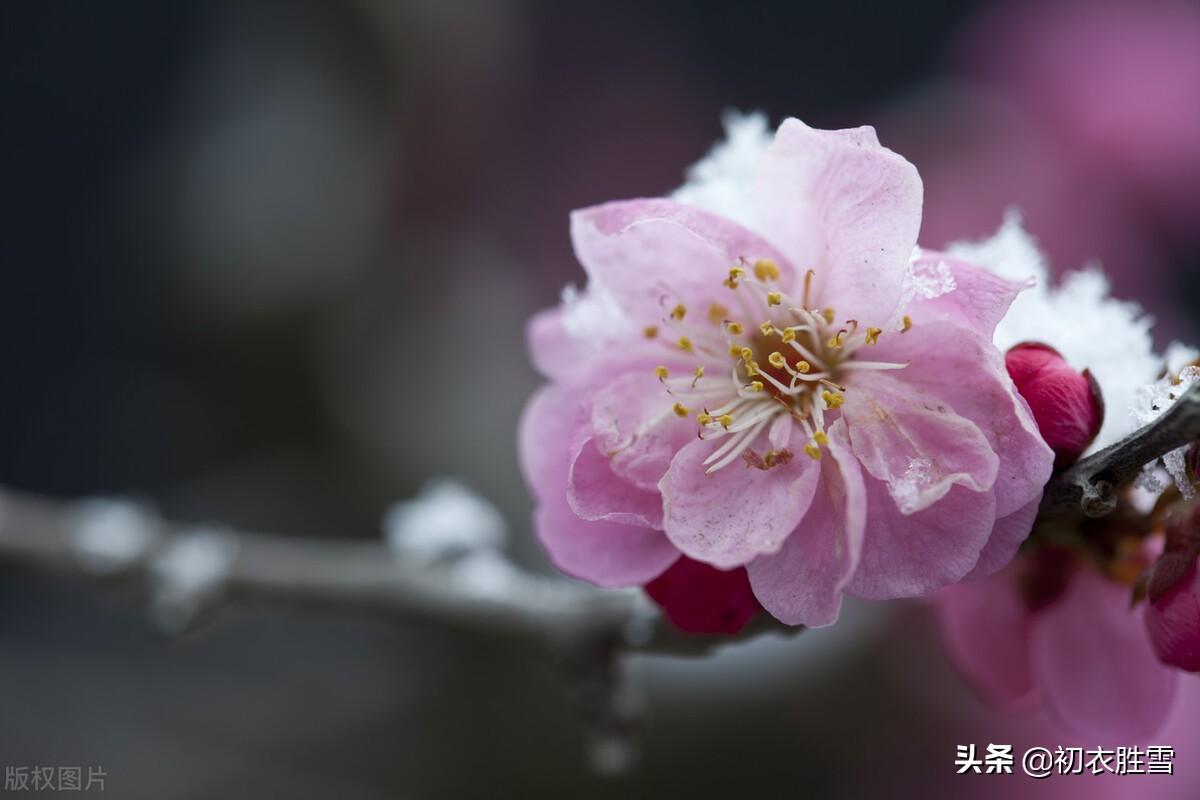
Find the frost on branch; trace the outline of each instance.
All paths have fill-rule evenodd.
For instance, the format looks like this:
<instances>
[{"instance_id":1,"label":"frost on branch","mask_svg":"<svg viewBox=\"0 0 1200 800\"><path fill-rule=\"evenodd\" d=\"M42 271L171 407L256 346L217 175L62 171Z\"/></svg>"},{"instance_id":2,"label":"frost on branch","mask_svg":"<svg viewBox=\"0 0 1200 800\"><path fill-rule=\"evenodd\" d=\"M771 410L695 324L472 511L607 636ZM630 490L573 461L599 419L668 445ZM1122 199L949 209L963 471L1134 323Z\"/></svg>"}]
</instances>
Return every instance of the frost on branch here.
<instances>
[{"instance_id":1,"label":"frost on branch","mask_svg":"<svg viewBox=\"0 0 1200 800\"><path fill-rule=\"evenodd\" d=\"M1195 363L1200 354L1195 349L1174 342L1168 349L1166 356L1166 374L1153 383L1138 388L1132 413L1139 424L1146 425L1161 417L1175 402L1180 396L1200 379L1200 369ZM1192 481L1188 474L1187 455L1193 445L1189 444L1175 449L1161 457L1164 468L1185 499L1192 500L1196 494ZM1140 485L1153 490L1161 490L1162 486L1157 474L1157 462L1148 463L1139 479Z\"/></svg>"}]
</instances>

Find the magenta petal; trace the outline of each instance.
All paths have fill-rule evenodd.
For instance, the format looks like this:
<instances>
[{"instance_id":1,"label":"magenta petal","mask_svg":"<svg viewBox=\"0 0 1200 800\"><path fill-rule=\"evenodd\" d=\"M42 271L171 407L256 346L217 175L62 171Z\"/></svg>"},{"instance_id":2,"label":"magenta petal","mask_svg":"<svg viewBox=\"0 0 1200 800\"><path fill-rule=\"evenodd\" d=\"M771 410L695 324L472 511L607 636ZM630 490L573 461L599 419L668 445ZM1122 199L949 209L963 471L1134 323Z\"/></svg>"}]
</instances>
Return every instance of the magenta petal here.
<instances>
[{"instance_id":1,"label":"magenta petal","mask_svg":"<svg viewBox=\"0 0 1200 800\"><path fill-rule=\"evenodd\" d=\"M1029 537L1040 506L1041 497L1040 493L1025 506L1012 513L997 519L987 543L981 553L975 567L965 576L968 580L991 575L1009 564L1017 555L1020 545Z\"/></svg>"},{"instance_id":2,"label":"magenta petal","mask_svg":"<svg viewBox=\"0 0 1200 800\"><path fill-rule=\"evenodd\" d=\"M667 199L643 199L610 203L573 212L571 219L571 232L577 256L594 285L606 291L638 326L653 324L665 317L678 301L695 313L706 313L710 303L729 300L722 283L738 260L773 259L781 270L781 284L787 286L794 282L794 272L780 253L758 235L729 220Z\"/></svg>"},{"instance_id":3,"label":"magenta petal","mask_svg":"<svg viewBox=\"0 0 1200 800\"><path fill-rule=\"evenodd\" d=\"M1028 646L1030 616L1019 590L1017 569L1011 568L982 580L959 583L945 588L935 596L936 608L947 650L956 666L991 703L1011 707L1028 705L1036 695Z\"/></svg>"},{"instance_id":4,"label":"magenta petal","mask_svg":"<svg viewBox=\"0 0 1200 800\"><path fill-rule=\"evenodd\" d=\"M1160 660L1167 664L1192 672L1200 672L1200 572L1195 561L1181 579L1160 597L1151 602L1145 612L1145 621L1150 640ZM1156 570L1162 568L1161 560Z\"/></svg>"},{"instance_id":5,"label":"magenta petal","mask_svg":"<svg viewBox=\"0 0 1200 800\"><path fill-rule=\"evenodd\" d=\"M872 130L818 131L793 118L782 123L774 140L760 160L756 180L757 219L765 236L780 247L799 269L815 269L814 300L817 307L833 306L842 319L856 318L862 323L883 326L897 309L908 264L921 222L922 184L915 167L899 155L878 145Z\"/></svg>"},{"instance_id":6,"label":"magenta petal","mask_svg":"<svg viewBox=\"0 0 1200 800\"><path fill-rule=\"evenodd\" d=\"M917 325L927 322L946 321L971 331L990 342L996 326L1024 286L1007 280L988 271L938 252L923 252L916 265L945 265L956 286L951 291L933 298L917 298L909 303L906 312Z\"/></svg>"},{"instance_id":7,"label":"magenta petal","mask_svg":"<svg viewBox=\"0 0 1200 800\"><path fill-rule=\"evenodd\" d=\"M675 626L687 632L709 634L736 634L762 609L752 591L744 568L739 567L727 571L681 556L676 562L658 577L646 584L645 591L663 610L665 614Z\"/></svg>"},{"instance_id":8,"label":"magenta petal","mask_svg":"<svg viewBox=\"0 0 1200 800\"><path fill-rule=\"evenodd\" d=\"M978 425L958 414L945 402L914 384L881 372L856 373L845 397L844 414L854 452L870 475L886 483L894 501L904 513L914 513L928 507L946 495L956 484L980 492L990 489L995 481L1000 460ZM905 369L896 374L908 378Z\"/></svg>"},{"instance_id":9,"label":"magenta petal","mask_svg":"<svg viewBox=\"0 0 1200 800\"><path fill-rule=\"evenodd\" d=\"M595 521L602 520L662 529L662 501L659 492L643 490L625 481L614 473L610 459L600 452L593 437L589 436L580 441L572 450L567 487L567 501L572 510L582 519Z\"/></svg>"},{"instance_id":10,"label":"magenta petal","mask_svg":"<svg viewBox=\"0 0 1200 800\"><path fill-rule=\"evenodd\" d=\"M865 480L867 500L867 527L858 568L846 589L849 594L870 599L889 599L924 595L960 580L974 567L991 531L995 520L995 499L990 491L976 492L954 485L941 500L918 512L906 515L899 510L883 483L869 478Z\"/></svg>"},{"instance_id":11,"label":"magenta petal","mask_svg":"<svg viewBox=\"0 0 1200 800\"><path fill-rule=\"evenodd\" d=\"M1130 607L1130 587L1108 580L1089 565L1081 565L1074 573L1061 598L1034 616L1031 631L1031 650L1034 675L1052 712L1068 729L1097 739L1097 743L1129 744L1146 742L1160 730L1170 712L1175 694L1177 674L1158 662L1144 631L1140 608Z\"/></svg>"},{"instance_id":12,"label":"magenta petal","mask_svg":"<svg viewBox=\"0 0 1200 800\"><path fill-rule=\"evenodd\" d=\"M989 340L948 322L935 322L915 326L905 334L883 336L872 352L872 358L909 364L897 376L940 399L957 413L978 426L1000 459L994 486L997 516L1003 517L1018 511L1040 497L1053 468L1054 454L1043 440L1027 404L1017 392L1005 366L1004 357Z\"/></svg>"},{"instance_id":13,"label":"magenta petal","mask_svg":"<svg viewBox=\"0 0 1200 800\"><path fill-rule=\"evenodd\" d=\"M747 568L754 592L768 612L786 624L802 624L812 627L828 625L836 621L840 607L842 590L858 565L866 519L866 497L861 471L847 444L844 424L839 419L829 430L828 457L821 459L821 481L808 512L777 554L758 556Z\"/></svg>"},{"instance_id":14,"label":"magenta petal","mask_svg":"<svg viewBox=\"0 0 1200 800\"><path fill-rule=\"evenodd\" d=\"M658 494L658 483L669 466L676 452L696 438L696 426L693 420L681 418L673 412L670 398L648 365L645 369L625 373L605 384L592 398L592 427L595 433L597 447L609 457L612 471L638 488Z\"/></svg>"},{"instance_id":15,"label":"magenta petal","mask_svg":"<svg viewBox=\"0 0 1200 800\"><path fill-rule=\"evenodd\" d=\"M567 505L567 479L570 463L569 443L578 439L578 433L588 422L588 410L575 394L557 387L545 387L534 395L522 416L519 433L519 446L522 470L538 505L534 513L535 532L555 564L564 572L602 586L627 586L643 584L659 574L678 557L678 551L660 531L605 521L581 520Z\"/></svg>"},{"instance_id":16,"label":"magenta petal","mask_svg":"<svg viewBox=\"0 0 1200 800\"><path fill-rule=\"evenodd\" d=\"M695 440L678 452L660 483L664 507L664 530L673 543L690 557L721 567L743 565L759 554L777 552L809 507L820 475L818 464L803 455L764 471L738 461L708 475L703 461L719 446L719 442Z\"/></svg>"}]
</instances>

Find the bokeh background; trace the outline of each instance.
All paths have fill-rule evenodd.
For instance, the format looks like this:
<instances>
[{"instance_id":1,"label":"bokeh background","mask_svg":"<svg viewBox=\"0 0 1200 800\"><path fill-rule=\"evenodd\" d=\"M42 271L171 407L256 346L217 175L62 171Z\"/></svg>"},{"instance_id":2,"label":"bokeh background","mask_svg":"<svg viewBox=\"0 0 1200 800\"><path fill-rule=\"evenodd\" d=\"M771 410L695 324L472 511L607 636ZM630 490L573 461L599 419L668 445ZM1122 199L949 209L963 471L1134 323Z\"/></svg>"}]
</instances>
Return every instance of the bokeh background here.
<instances>
[{"instance_id":1,"label":"bokeh background","mask_svg":"<svg viewBox=\"0 0 1200 800\"><path fill-rule=\"evenodd\" d=\"M317 536L375 538L384 507L440 474L460 477L503 509L522 562L547 568L527 529L530 503L516 469L514 423L537 380L524 355L523 320L583 276L571 256L565 220L570 209L610 199L666 193L721 134L720 113L729 108L799 117L822 128L874 123L883 142L914 160L926 181L925 246L989 234L1015 205L1058 269L1102 262L1120 296L1136 299L1159 320L1157 341L1200 338L1200 6L1193 2L797 3L442 0L5 3L0 13L3 101L3 269L0 273L0 483L62 497L118 492L151 499L169 516ZM948 666L926 611L918 605L851 605L838 629L732 648L707 661L641 660L630 664L645 709L636 766L621 777L598 770L569 685L532 655L442 632L298 612L235 610L183 641L157 638L137 602L10 566L0 569L0 764L102 764L109 794L122 797L721 797L772 792L807 797L1014 797L1014 784L992 776L953 777L955 743L1065 743L1039 720L1002 717L981 705ZM1187 776L1040 783L1045 797L1197 797L1196 765ZM1182 766L1200 755L1200 691L1163 736Z\"/></svg>"}]
</instances>

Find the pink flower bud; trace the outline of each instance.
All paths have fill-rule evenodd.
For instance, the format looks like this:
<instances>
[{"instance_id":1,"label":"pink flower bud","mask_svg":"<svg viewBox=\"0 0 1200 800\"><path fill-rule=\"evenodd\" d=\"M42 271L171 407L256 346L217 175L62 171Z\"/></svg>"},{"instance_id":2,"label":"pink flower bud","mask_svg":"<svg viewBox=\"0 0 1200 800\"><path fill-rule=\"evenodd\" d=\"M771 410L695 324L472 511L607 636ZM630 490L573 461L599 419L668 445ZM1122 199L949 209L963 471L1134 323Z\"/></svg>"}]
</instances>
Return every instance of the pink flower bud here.
<instances>
[{"instance_id":1,"label":"pink flower bud","mask_svg":"<svg viewBox=\"0 0 1200 800\"><path fill-rule=\"evenodd\" d=\"M1200 576L1194 558L1185 574L1157 599L1152 599L1146 611L1145 621L1151 642L1160 660L1167 664L1192 672L1200 672ZM1162 560L1155 569L1156 573L1162 564Z\"/></svg>"},{"instance_id":2,"label":"pink flower bud","mask_svg":"<svg viewBox=\"0 0 1200 800\"><path fill-rule=\"evenodd\" d=\"M1088 370L1080 372L1071 367L1057 351L1047 345L1031 342L1016 345L1006 353L1006 367L1019 392L1029 404L1043 438L1056 454L1055 467L1060 468L1077 460L1096 436L1103 422L1104 404L1099 387Z\"/></svg>"},{"instance_id":3,"label":"pink flower bud","mask_svg":"<svg viewBox=\"0 0 1200 800\"><path fill-rule=\"evenodd\" d=\"M762 609L751 588L745 567L724 571L682 555L668 570L644 586L648 595L657 603L675 626L687 632L713 634L734 634L740 630Z\"/></svg>"}]
</instances>

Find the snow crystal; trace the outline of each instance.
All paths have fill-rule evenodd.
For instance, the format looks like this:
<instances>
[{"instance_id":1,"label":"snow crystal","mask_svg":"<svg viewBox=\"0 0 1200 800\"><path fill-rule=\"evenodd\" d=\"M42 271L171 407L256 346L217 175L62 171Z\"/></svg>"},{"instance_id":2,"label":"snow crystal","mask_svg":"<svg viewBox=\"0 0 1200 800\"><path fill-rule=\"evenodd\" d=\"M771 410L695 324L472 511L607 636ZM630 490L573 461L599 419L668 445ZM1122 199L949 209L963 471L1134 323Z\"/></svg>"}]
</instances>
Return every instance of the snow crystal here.
<instances>
[{"instance_id":1,"label":"snow crystal","mask_svg":"<svg viewBox=\"0 0 1200 800\"><path fill-rule=\"evenodd\" d=\"M431 562L483 549L497 549L503 545L506 537L506 527L503 517L493 505L457 481L450 479L440 479L430 483L413 499L395 503L386 513L383 524L386 542L396 555L417 560Z\"/></svg>"},{"instance_id":2,"label":"snow crystal","mask_svg":"<svg viewBox=\"0 0 1200 800\"><path fill-rule=\"evenodd\" d=\"M567 284L562 291L562 300L564 308L563 325L568 335L581 342L587 343L599 350L609 341L623 337L633 330L633 325L614 298L608 292L593 284L584 292L571 284Z\"/></svg>"},{"instance_id":3,"label":"snow crystal","mask_svg":"<svg viewBox=\"0 0 1200 800\"><path fill-rule=\"evenodd\" d=\"M1160 417L1183 393L1200 379L1200 368L1190 364L1197 351L1179 344L1173 344L1167 352L1168 373L1153 383L1139 387L1136 393L1132 416L1139 425L1145 425ZM1163 455L1162 462L1167 474L1176 485L1186 500L1195 498L1195 490L1187 474L1186 459L1190 445L1186 445ZM1140 485L1147 487L1162 486L1162 481L1155 473L1155 463L1146 466L1139 480ZM1171 371L1171 365L1175 366L1175 371Z\"/></svg>"},{"instance_id":4,"label":"snow crystal","mask_svg":"<svg viewBox=\"0 0 1200 800\"><path fill-rule=\"evenodd\" d=\"M97 574L110 574L121 571L143 557L155 539L154 520L142 509L129 501L109 499L92 499L79 504L71 534L71 540L81 565L85 570Z\"/></svg>"},{"instance_id":5,"label":"snow crystal","mask_svg":"<svg viewBox=\"0 0 1200 800\"><path fill-rule=\"evenodd\" d=\"M933 464L931 460L926 458L910 458L904 474L890 485L890 493L903 513L909 514L918 509L922 491L928 488L933 482L932 476Z\"/></svg>"},{"instance_id":6,"label":"snow crystal","mask_svg":"<svg viewBox=\"0 0 1200 800\"><path fill-rule=\"evenodd\" d=\"M760 112L746 113L730 110L722 117L727 139L716 144L705 157L688 170L685 184L670 195L675 200L733 220L749 228L754 229L754 208L753 195L754 175L758 161L772 140L773 131L769 129L766 115Z\"/></svg>"},{"instance_id":7,"label":"snow crystal","mask_svg":"<svg viewBox=\"0 0 1200 800\"><path fill-rule=\"evenodd\" d=\"M1130 413L1138 386L1154 381L1162 369L1162 359L1154 354L1150 332L1152 321L1137 304L1109 298L1109 282L1097 268L1067 273L1058 286L1050 286L1047 262L1030 236L1022 228L1018 214L1010 213L997 233L983 242L954 244L948 249L951 254L1015 282L1032 280L1032 285L1020 294L996 329L995 343L1002 352L1026 340L1040 342L1054 346L1075 369L1089 369L1101 387L1106 406L1105 422L1090 450L1101 449L1130 433L1137 427Z\"/></svg>"}]
</instances>

